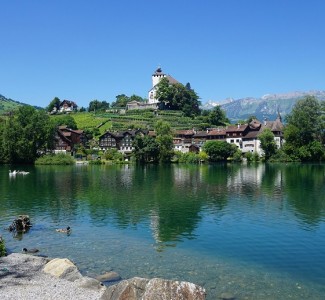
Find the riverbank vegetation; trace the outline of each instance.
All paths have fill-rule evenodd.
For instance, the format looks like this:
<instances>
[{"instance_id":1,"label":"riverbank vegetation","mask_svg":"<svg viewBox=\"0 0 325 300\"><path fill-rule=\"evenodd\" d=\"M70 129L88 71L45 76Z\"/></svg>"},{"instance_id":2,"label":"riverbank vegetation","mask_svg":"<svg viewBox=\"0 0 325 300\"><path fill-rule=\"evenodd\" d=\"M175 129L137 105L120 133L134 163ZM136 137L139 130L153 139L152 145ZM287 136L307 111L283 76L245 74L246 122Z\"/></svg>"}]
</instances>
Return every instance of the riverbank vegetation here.
<instances>
[{"instance_id":1,"label":"riverbank vegetation","mask_svg":"<svg viewBox=\"0 0 325 300\"><path fill-rule=\"evenodd\" d=\"M63 153L59 153L57 154L47 154L42 156L37 159L36 158L35 164L38 165L71 165L75 164L75 159L70 155L68 155Z\"/></svg>"},{"instance_id":2,"label":"riverbank vegetation","mask_svg":"<svg viewBox=\"0 0 325 300\"><path fill-rule=\"evenodd\" d=\"M0 257L5 256L6 254L5 243L4 239L0 236Z\"/></svg>"}]
</instances>

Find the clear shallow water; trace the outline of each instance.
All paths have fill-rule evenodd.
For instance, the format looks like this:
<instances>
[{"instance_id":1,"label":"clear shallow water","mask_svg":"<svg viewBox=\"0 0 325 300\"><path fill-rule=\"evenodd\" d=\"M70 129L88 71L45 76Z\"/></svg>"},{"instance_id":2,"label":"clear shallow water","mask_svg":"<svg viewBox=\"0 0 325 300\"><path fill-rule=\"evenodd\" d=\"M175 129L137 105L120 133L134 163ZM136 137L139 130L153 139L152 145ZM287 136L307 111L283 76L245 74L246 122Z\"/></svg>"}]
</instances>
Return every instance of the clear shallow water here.
<instances>
[{"instance_id":1,"label":"clear shallow water","mask_svg":"<svg viewBox=\"0 0 325 300\"><path fill-rule=\"evenodd\" d=\"M162 166L95 166L51 167L15 167L30 171L30 175L8 178L9 167L0 166L0 230L10 251L19 251L23 248L39 248L42 254L52 257L67 257L74 261L84 274L92 275L111 270L118 272L123 279L138 276L151 278L156 277L191 281L207 288L208 299L215 299L223 292L230 292L239 299L324 299L325 292L325 165L259 165ZM29 214L34 225L26 235L14 238L2 228L9 226L18 214ZM69 226L73 229L71 236L55 232L55 228Z\"/></svg>"}]
</instances>

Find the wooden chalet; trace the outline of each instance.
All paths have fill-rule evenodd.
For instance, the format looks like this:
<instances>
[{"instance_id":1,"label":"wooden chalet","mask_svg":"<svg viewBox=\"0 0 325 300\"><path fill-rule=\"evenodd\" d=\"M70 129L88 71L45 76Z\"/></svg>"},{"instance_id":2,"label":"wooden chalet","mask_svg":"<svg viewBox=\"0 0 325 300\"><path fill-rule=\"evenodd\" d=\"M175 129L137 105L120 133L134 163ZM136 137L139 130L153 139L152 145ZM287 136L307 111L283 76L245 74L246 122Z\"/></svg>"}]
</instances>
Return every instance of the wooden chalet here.
<instances>
[{"instance_id":1,"label":"wooden chalet","mask_svg":"<svg viewBox=\"0 0 325 300\"><path fill-rule=\"evenodd\" d=\"M73 130L69 128L66 127L68 126L59 126L59 127L56 132L55 137L55 147L54 149L56 153L62 152L67 153L68 151L72 155L74 154L76 146L78 145L82 145L86 148L87 139L86 135L85 135L83 130Z\"/></svg>"},{"instance_id":2,"label":"wooden chalet","mask_svg":"<svg viewBox=\"0 0 325 300\"><path fill-rule=\"evenodd\" d=\"M60 112L71 112L76 111L78 107L76 103L74 101L64 100L60 103L58 110Z\"/></svg>"},{"instance_id":3,"label":"wooden chalet","mask_svg":"<svg viewBox=\"0 0 325 300\"><path fill-rule=\"evenodd\" d=\"M125 154L129 154L132 152L133 148L132 144L134 139L136 135L140 135L143 136L148 134L148 130L143 130L140 129L136 130L130 130L115 132L110 132L108 131L103 134L99 137L99 148L104 151L110 149L116 149L121 152Z\"/></svg>"}]
</instances>

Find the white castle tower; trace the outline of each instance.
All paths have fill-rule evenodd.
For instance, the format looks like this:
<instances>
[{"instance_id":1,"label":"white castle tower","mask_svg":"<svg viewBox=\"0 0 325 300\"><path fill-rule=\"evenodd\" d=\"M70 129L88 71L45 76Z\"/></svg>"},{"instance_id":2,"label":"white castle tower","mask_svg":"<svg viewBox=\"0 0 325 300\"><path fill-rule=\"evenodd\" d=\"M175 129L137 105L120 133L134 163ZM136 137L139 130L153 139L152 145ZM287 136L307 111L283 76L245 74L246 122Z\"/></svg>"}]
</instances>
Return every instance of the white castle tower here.
<instances>
[{"instance_id":1,"label":"white castle tower","mask_svg":"<svg viewBox=\"0 0 325 300\"><path fill-rule=\"evenodd\" d=\"M174 84L179 82L170 76L164 73L163 73L161 68L160 67L156 69L156 70L152 75L152 88L149 90L148 95L148 103L151 104L157 103L159 102L156 98L156 94L157 86L161 79L165 77L167 77L168 80L170 84Z\"/></svg>"}]
</instances>

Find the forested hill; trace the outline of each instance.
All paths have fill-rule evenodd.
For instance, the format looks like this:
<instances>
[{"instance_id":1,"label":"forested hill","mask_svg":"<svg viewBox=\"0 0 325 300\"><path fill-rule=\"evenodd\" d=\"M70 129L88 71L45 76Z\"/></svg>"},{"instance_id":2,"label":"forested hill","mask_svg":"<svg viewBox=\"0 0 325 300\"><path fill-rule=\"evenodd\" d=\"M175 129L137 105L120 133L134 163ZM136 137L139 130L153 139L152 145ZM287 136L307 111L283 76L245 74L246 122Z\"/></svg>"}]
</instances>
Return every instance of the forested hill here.
<instances>
[{"instance_id":1,"label":"forested hill","mask_svg":"<svg viewBox=\"0 0 325 300\"><path fill-rule=\"evenodd\" d=\"M5 113L13 110L24 104L9 98L7 98L4 96L0 94L0 114L4 114Z\"/></svg>"},{"instance_id":2,"label":"forested hill","mask_svg":"<svg viewBox=\"0 0 325 300\"><path fill-rule=\"evenodd\" d=\"M16 109L20 106L24 105L28 105L26 104L18 101L12 100L14 99L7 98L4 96L0 94L0 115L2 115L8 112ZM40 109L40 107L34 106L35 108Z\"/></svg>"},{"instance_id":3,"label":"forested hill","mask_svg":"<svg viewBox=\"0 0 325 300\"><path fill-rule=\"evenodd\" d=\"M315 96L318 100L325 101L325 91L310 91L308 92L295 92L283 94L268 94L258 98L249 97L235 100L233 99L228 99L221 102L221 108L225 111L228 118L233 122L240 120L245 120L252 116L256 116L260 120L265 120L263 119L271 120L275 119L279 111L282 117L284 117L289 113L290 113L293 107L298 100L303 98L308 95ZM207 105L213 106L217 104L217 102L209 102Z\"/></svg>"}]
</instances>

